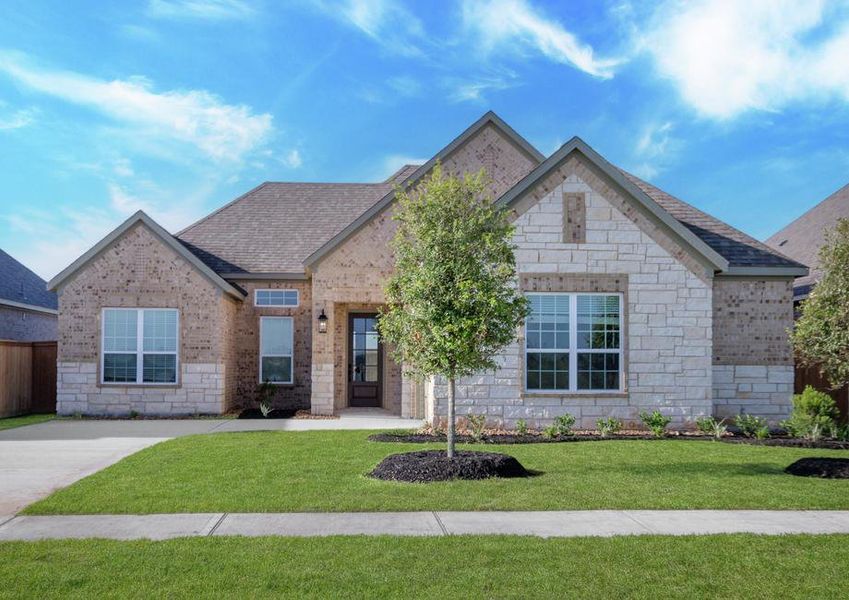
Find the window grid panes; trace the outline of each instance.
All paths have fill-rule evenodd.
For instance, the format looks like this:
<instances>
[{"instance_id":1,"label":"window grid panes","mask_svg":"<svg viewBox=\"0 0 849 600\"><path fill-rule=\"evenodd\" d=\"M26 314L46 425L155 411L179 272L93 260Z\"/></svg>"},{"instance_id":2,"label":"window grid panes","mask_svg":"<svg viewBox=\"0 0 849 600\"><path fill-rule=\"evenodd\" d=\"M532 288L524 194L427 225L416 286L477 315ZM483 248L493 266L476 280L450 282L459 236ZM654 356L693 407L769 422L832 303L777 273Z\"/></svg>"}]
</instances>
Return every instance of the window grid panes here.
<instances>
[{"instance_id":1,"label":"window grid panes","mask_svg":"<svg viewBox=\"0 0 849 600\"><path fill-rule=\"evenodd\" d=\"M292 383L293 343L293 321L291 317L260 317L260 382L281 383Z\"/></svg>"},{"instance_id":2,"label":"window grid panes","mask_svg":"<svg viewBox=\"0 0 849 600\"><path fill-rule=\"evenodd\" d=\"M256 306L298 306L299 299L297 290L256 290L255 295L255 302Z\"/></svg>"},{"instance_id":3,"label":"window grid panes","mask_svg":"<svg viewBox=\"0 0 849 600\"><path fill-rule=\"evenodd\" d=\"M174 309L103 309L103 347L102 378L104 383L147 384L173 384L177 383L178 311Z\"/></svg>"},{"instance_id":4,"label":"window grid panes","mask_svg":"<svg viewBox=\"0 0 849 600\"><path fill-rule=\"evenodd\" d=\"M528 295L531 313L526 320L525 345L525 368L526 390L533 391L618 391L621 387L621 297L616 294L564 294L543 293Z\"/></svg>"}]
</instances>

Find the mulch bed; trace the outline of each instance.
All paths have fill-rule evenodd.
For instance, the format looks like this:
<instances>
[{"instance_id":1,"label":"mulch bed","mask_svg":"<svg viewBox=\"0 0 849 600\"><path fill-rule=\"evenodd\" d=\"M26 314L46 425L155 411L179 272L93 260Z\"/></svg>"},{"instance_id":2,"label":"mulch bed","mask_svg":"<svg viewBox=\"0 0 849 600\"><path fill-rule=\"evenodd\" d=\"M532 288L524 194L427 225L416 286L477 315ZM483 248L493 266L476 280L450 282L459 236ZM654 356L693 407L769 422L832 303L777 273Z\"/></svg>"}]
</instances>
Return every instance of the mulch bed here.
<instances>
[{"instance_id":1,"label":"mulch bed","mask_svg":"<svg viewBox=\"0 0 849 600\"><path fill-rule=\"evenodd\" d=\"M249 408L241 411L236 419L289 419L294 417L297 411L293 409L272 409L269 413L267 417L263 415L261 410L258 408Z\"/></svg>"},{"instance_id":2,"label":"mulch bed","mask_svg":"<svg viewBox=\"0 0 849 600\"><path fill-rule=\"evenodd\" d=\"M668 439L704 441L714 441L714 437L695 434L671 432L669 436L662 438L656 438L643 432L636 432L625 435L619 434L605 437L595 434L581 434L569 436L557 436L549 438L541 434L529 434L523 435L507 433L488 434L477 442L471 435L461 434L456 437L457 443L473 443L507 445L512 444L556 443L622 440L645 440ZM720 442L770 446L831 449L849 449L849 442L833 440L821 440L816 442L795 438L771 438L763 440L736 436L722 438ZM446 436L439 434L415 433L406 434L400 433L379 433L368 436L368 441L399 443L446 443Z\"/></svg>"},{"instance_id":3,"label":"mulch bed","mask_svg":"<svg viewBox=\"0 0 849 600\"><path fill-rule=\"evenodd\" d=\"M798 476L814 477L836 479L845 479L849 478L849 459L837 458L831 458L812 457L801 459L788 466L785 470L787 473Z\"/></svg>"},{"instance_id":4,"label":"mulch bed","mask_svg":"<svg viewBox=\"0 0 849 600\"><path fill-rule=\"evenodd\" d=\"M458 479L469 480L479 480L495 477L510 478L532 476L531 472L527 471L515 458L504 454L488 452L464 451L457 451L453 459L449 460L444 450L429 450L389 455L368 475L377 479L418 483L423 483Z\"/></svg>"}]
</instances>

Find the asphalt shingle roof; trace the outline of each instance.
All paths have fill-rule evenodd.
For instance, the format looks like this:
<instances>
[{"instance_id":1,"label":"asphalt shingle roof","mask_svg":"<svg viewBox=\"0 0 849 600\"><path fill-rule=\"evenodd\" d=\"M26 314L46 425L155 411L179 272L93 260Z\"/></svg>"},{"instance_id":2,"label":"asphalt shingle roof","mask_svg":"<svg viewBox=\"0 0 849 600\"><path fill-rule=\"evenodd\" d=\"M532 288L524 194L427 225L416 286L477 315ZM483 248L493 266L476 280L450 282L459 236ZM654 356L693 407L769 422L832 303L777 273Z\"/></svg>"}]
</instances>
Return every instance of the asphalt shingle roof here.
<instances>
[{"instance_id":1,"label":"asphalt shingle roof","mask_svg":"<svg viewBox=\"0 0 849 600\"><path fill-rule=\"evenodd\" d=\"M620 169L626 177L665 210L724 258L734 267L802 267L806 265L784 255L776 250L720 220L669 194L635 176Z\"/></svg>"},{"instance_id":2,"label":"asphalt shingle roof","mask_svg":"<svg viewBox=\"0 0 849 600\"><path fill-rule=\"evenodd\" d=\"M846 185L766 240L767 244L786 255L809 266L811 272L808 276L796 279L795 286L799 288L813 285L821 276L818 252L824 243L826 230L833 227L839 218L849 218L849 185Z\"/></svg>"},{"instance_id":3,"label":"asphalt shingle roof","mask_svg":"<svg viewBox=\"0 0 849 600\"><path fill-rule=\"evenodd\" d=\"M56 293L47 290L45 281L37 275L4 251L0 250L0 298L14 302L52 309L58 309L58 301Z\"/></svg>"}]
</instances>

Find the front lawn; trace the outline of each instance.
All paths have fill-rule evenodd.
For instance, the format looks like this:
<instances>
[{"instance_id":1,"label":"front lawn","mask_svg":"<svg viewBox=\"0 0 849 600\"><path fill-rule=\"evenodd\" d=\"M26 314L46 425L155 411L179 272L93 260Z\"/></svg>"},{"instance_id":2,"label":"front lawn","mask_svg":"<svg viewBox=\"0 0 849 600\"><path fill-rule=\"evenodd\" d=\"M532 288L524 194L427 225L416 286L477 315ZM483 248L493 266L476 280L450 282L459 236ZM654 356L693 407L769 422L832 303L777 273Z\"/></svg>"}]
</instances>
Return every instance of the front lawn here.
<instances>
[{"instance_id":1,"label":"front lawn","mask_svg":"<svg viewBox=\"0 0 849 600\"><path fill-rule=\"evenodd\" d=\"M0 543L0 598L153 598L237 597L382 598L756 598L845 598L845 565L849 564L849 536L779 536L732 535L701 537L636 537L549 539L510 537L394 538L390 537L285 538L186 538L162 542L70 541Z\"/></svg>"},{"instance_id":2,"label":"front lawn","mask_svg":"<svg viewBox=\"0 0 849 600\"><path fill-rule=\"evenodd\" d=\"M626 509L849 509L849 481L794 477L782 472L787 465L804 456L849 457L849 451L769 447L701 441L609 441L499 446L488 446L484 449L512 454L527 468L543 473L531 478L413 484L372 480L364 475L390 453L441 446L368 442L364 431L228 433L182 437L147 448L26 508L26 514L221 512L479 510Z\"/></svg>"},{"instance_id":3,"label":"front lawn","mask_svg":"<svg viewBox=\"0 0 849 600\"><path fill-rule=\"evenodd\" d=\"M55 414L32 414L28 415L16 417L11 417L0 419L0 431L49 421L55 418Z\"/></svg>"}]
</instances>

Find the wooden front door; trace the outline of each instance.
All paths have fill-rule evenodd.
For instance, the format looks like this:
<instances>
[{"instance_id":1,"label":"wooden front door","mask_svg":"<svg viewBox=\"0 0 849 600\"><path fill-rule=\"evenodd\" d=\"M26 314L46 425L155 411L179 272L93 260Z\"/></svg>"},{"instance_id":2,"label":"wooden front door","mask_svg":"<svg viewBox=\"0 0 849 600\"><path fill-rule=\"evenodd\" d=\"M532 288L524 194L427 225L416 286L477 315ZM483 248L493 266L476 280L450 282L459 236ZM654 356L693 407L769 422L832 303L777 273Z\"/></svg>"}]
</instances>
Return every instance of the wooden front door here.
<instances>
[{"instance_id":1,"label":"wooden front door","mask_svg":"<svg viewBox=\"0 0 849 600\"><path fill-rule=\"evenodd\" d=\"M349 406L356 407L381 407L381 383L380 378L382 363L382 348L376 328L377 314L349 314L348 330L349 334L348 388Z\"/></svg>"}]
</instances>

